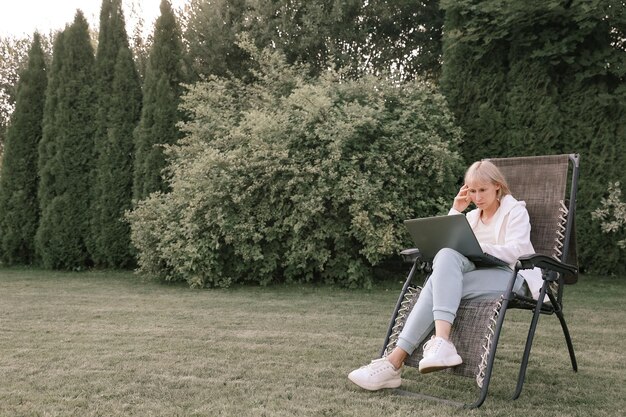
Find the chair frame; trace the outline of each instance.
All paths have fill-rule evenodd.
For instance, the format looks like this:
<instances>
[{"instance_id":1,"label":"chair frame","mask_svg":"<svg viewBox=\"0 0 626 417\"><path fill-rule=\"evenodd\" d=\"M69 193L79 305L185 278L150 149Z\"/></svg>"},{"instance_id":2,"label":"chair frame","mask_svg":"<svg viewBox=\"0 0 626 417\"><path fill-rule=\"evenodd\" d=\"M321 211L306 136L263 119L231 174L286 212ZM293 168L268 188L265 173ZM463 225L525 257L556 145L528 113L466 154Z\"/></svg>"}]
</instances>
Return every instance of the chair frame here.
<instances>
[{"instance_id":1,"label":"chair frame","mask_svg":"<svg viewBox=\"0 0 626 417\"><path fill-rule=\"evenodd\" d=\"M400 394L405 394L470 408L479 408L486 399L493 368L498 342L508 308L524 309L533 311L532 317L525 345L515 390L512 399L518 399L522 390L536 328L541 314L556 315L559 321L564 334L573 370L577 372L578 368L572 340L562 311L563 284L576 282L578 271L577 266L566 263L569 253L570 244L573 238L575 212L579 170L579 154L569 154L569 165L571 169L568 211L563 242L563 249L559 260L541 253L519 257L502 300L502 305L499 312L485 370L485 375L479 395L475 402L467 404L426 395L395 390ZM412 248L400 252L406 262L413 264L402 289L393 312L380 356L384 356L401 306L415 276L419 270L425 268L418 249ZM544 281L537 301L533 298L516 294L513 290L517 275L520 270L533 268L538 266L544 270ZM556 296L548 289L552 283L558 283L558 290ZM547 295L550 303L543 302Z\"/></svg>"}]
</instances>

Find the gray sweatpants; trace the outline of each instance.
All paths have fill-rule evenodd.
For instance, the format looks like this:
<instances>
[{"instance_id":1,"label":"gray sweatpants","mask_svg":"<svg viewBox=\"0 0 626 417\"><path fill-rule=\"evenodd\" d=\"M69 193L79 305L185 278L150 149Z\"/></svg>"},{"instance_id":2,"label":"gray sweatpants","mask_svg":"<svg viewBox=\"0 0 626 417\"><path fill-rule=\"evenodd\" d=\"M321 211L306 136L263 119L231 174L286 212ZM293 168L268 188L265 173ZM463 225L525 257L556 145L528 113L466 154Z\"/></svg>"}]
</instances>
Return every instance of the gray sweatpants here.
<instances>
[{"instance_id":1,"label":"gray sweatpants","mask_svg":"<svg viewBox=\"0 0 626 417\"><path fill-rule=\"evenodd\" d=\"M450 323L454 321L461 299L496 298L505 292L513 271L507 267L482 268L478 269L469 259L453 249L446 248L439 251L433 260L433 270L416 303L409 315L397 343L398 347L411 354L434 327L434 320L444 320ZM523 278L518 274L513 290L517 292L521 290L524 283Z\"/></svg>"}]
</instances>

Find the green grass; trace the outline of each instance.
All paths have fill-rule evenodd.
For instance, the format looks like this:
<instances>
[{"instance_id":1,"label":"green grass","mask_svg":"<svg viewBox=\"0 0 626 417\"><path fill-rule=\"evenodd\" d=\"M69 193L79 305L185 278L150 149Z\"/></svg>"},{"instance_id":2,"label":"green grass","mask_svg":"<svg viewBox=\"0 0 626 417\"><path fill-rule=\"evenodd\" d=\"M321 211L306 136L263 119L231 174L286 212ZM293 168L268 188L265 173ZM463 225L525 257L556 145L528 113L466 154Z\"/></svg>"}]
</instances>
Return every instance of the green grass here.
<instances>
[{"instance_id":1,"label":"green grass","mask_svg":"<svg viewBox=\"0 0 626 417\"><path fill-rule=\"evenodd\" d=\"M377 356L401 283L388 283L368 291L308 286L240 287L223 290L192 290L182 286L145 282L129 272L62 273L27 269L0 269L0 416L397 416L414 415L445 416L470 415L493 416L611 416L626 415L624 359L626 280L581 277L581 283L567 288L566 316L572 332L579 362L579 373L572 372L557 319L542 316L521 399L510 402L529 313L520 311L509 312L488 399L481 409L471 411L384 392L370 393L359 389L346 379L347 372ZM420 375L412 368L404 372L404 388L435 394L446 393L459 399L473 399L473 380L440 374Z\"/></svg>"}]
</instances>

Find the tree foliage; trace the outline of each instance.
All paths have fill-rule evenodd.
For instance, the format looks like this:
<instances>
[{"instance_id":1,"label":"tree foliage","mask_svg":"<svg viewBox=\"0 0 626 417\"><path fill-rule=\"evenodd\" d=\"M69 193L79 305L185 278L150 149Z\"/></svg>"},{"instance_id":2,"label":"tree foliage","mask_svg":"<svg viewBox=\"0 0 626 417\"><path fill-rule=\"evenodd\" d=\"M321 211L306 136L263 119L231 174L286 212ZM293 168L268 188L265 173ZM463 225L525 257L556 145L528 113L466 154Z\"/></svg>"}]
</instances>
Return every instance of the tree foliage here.
<instances>
[{"instance_id":1,"label":"tree foliage","mask_svg":"<svg viewBox=\"0 0 626 417\"><path fill-rule=\"evenodd\" d=\"M407 80L419 76L435 80L440 72L441 38L443 14L438 5L438 0L416 1L351 0L347 1L325 0L222 0L214 1L192 0L187 10L185 37L189 51L190 65L197 80L205 75L232 76L244 79L248 78L251 63L246 52L237 45L238 36L246 32L258 47L281 51L290 64L306 64L312 75L322 74L329 66L342 69L345 76L357 77L366 73L381 74L392 70Z\"/></svg>"},{"instance_id":2,"label":"tree foliage","mask_svg":"<svg viewBox=\"0 0 626 417\"><path fill-rule=\"evenodd\" d=\"M467 161L489 156L510 156L576 152L581 154L581 179L577 218L580 245L581 265L584 270L625 272L616 245L601 234L599 225L591 221L591 214L606 193L606 180L626 182L626 152L624 145L626 138L626 43L626 5L622 0L540 1L489 0L478 2L471 0L444 1L442 5L446 11L442 87L457 118L467 137L462 149Z\"/></svg>"},{"instance_id":3,"label":"tree foliage","mask_svg":"<svg viewBox=\"0 0 626 417\"><path fill-rule=\"evenodd\" d=\"M14 110L17 93L19 74L26 69L28 61L28 52L35 39L28 36L19 38L11 36L0 36L0 167L1 163L2 150L7 128L11 115ZM51 37L39 34L38 38L47 63L50 50Z\"/></svg>"},{"instance_id":4,"label":"tree foliage","mask_svg":"<svg viewBox=\"0 0 626 417\"><path fill-rule=\"evenodd\" d=\"M51 70L44 109L44 120L43 135L39 148L39 172L41 179L39 193L41 217L36 236L36 247L44 266L49 268L72 269L82 268L91 265L91 260L87 245L90 233L90 181L94 158L93 138L94 134L94 52L91 44L88 25L82 13L78 11L73 23L60 33L55 41Z\"/></svg>"},{"instance_id":5,"label":"tree foliage","mask_svg":"<svg viewBox=\"0 0 626 417\"><path fill-rule=\"evenodd\" d=\"M33 174L37 171L37 148L42 136L43 111L47 81L45 58L39 33L35 33L28 55L27 67L21 72L19 79L15 107L7 133L6 145L0 177L0 259L7 264L30 264L34 259L34 241L39 219L39 212L37 196L38 176Z\"/></svg>"},{"instance_id":6,"label":"tree foliage","mask_svg":"<svg viewBox=\"0 0 626 417\"><path fill-rule=\"evenodd\" d=\"M163 177L163 171L165 167L165 159L163 155L163 145L173 143L181 136L176 125L182 117L177 109L183 89L182 84L185 80L184 69L184 50L179 25L168 1L162 0L160 7L161 14L156 23L143 88L143 105L139 125L135 133L135 152L133 194L134 200L140 200L155 191L167 191L167 184Z\"/></svg>"},{"instance_id":7,"label":"tree foliage","mask_svg":"<svg viewBox=\"0 0 626 417\"><path fill-rule=\"evenodd\" d=\"M251 2L250 22L248 30L259 46L268 47L273 46L284 54L289 63L305 63L313 74L320 74L330 65L338 67L346 67L350 65L351 47L362 34L358 27L358 21L362 11L363 1L359 0L338 1L318 0L311 1L299 0L295 1L281 0L257 0Z\"/></svg>"},{"instance_id":8,"label":"tree foliage","mask_svg":"<svg viewBox=\"0 0 626 417\"><path fill-rule=\"evenodd\" d=\"M133 157L133 131L139 119L141 104L141 87L138 75L129 46L121 0L103 0L101 10L98 48L96 54L95 73L97 101L95 143L95 163L92 176L91 233L90 252L96 265L110 267L124 267L132 264L133 258L130 245L130 232L127 224L122 221L123 212L130 208L132 199Z\"/></svg>"},{"instance_id":9,"label":"tree foliage","mask_svg":"<svg viewBox=\"0 0 626 417\"><path fill-rule=\"evenodd\" d=\"M416 77L437 81L441 70L442 36L444 14L439 5L440 0L427 0L423 1L403 0L390 2L386 0L370 0L363 3L361 15L358 19L358 27L361 35L350 46L352 56L351 61L358 64L358 68L368 72L378 73L393 70L401 74L404 79L412 79Z\"/></svg>"},{"instance_id":10,"label":"tree foliage","mask_svg":"<svg viewBox=\"0 0 626 417\"><path fill-rule=\"evenodd\" d=\"M109 114L110 120L104 150L99 156L99 186L101 190L101 206L98 221L100 232L97 237L96 246L98 250L100 265L115 268L124 268L134 265L134 252L131 245L129 224L124 220L124 213L132 207L133 165L133 132L139 119L141 108L141 90L137 72L134 66L130 49L124 48L119 50L112 87L112 109Z\"/></svg>"},{"instance_id":11,"label":"tree foliage","mask_svg":"<svg viewBox=\"0 0 626 417\"><path fill-rule=\"evenodd\" d=\"M242 79L248 77L248 56L237 44L237 35L245 29L244 22L247 11L247 0L219 0L215 1L191 0L183 17L185 26L184 37L187 48L187 57L192 78L198 80L205 76L211 75L224 76L234 76Z\"/></svg>"},{"instance_id":12,"label":"tree foliage","mask_svg":"<svg viewBox=\"0 0 626 417\"><path fill-rule=\"evenodd\" d=\"M303 69L288 65L282 54L257 51L246 43L246 48L260 66L254 70L259 82L249 86L239 80L216 78L195 85L184 98L183 107L193 115L184 126L185 138L170 148L171 193L153 193L130 214L133 242L138 249L141 272L168 280L184 280L194 286L224 286L237 282L315 281L351 286L366 286L373 280L373 269L408 243L402 219L446 211L449 202L434 197L449 189L452 194L459 173L460 159L456 151L461 136L441 96L422 82L395 83L388 78L367 77L352 81L343 80L341 74L331 71L318 78L307 78Z\"/></svg>"}]
</instances>

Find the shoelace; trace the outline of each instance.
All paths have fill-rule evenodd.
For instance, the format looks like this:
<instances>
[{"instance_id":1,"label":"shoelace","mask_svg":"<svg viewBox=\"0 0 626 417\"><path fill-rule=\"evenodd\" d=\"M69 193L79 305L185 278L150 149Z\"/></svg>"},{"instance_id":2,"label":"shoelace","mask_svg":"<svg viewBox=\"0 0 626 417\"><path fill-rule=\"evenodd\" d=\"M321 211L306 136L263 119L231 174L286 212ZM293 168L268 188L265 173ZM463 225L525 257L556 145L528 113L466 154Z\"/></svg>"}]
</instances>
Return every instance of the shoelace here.
<instances>
[{"instance_id":1,"label":"shoelace","mask_svg":"<svg viewBox=\"0 0 626 417\"><path fill-rule=\"evenodd\" d=\"M383 367L380 366L381 362L387 362L385 357L377 359L373 360L372 360L370 364L364 366L361 368L368 368L375 373L379 373L383 370L389 367L393 368L393 366L389 363L387 366Z\"/></svg>"},{"instance_id":2,"label":"shoelace","mask_svg":"<svg viewBox=\"0 0 626 417\"><path fill-rule=\"evenodd\" d=\"M427 352L434 351L438 350L438 349L441 345L443 341L439 339L432 338L426 342L423 347L424 356L425 356Z\"/></svg>"}]
</instances>

